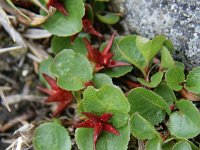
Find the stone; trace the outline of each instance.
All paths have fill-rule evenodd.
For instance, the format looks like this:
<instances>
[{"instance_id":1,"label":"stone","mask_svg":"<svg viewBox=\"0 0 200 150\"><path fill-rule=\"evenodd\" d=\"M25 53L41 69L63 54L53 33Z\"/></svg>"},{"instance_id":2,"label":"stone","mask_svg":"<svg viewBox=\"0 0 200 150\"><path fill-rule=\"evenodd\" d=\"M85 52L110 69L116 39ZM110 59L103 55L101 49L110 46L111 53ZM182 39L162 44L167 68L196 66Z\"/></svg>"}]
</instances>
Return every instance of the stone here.
<instances>
[{"instance_id":1,"label":"stone","mask_svg":"<svg viewBox=\"0 0 200 150\"><path fill-rule=\"evenodd\" d=\"M159 34L163 34L167 36L173 43L175 47L175 57L181 58L181 59L186 65L189 70L193 67L200 66L200 0L113 0L112 5L115 10L116 11L120 12L125 15L120 23L124 27L125 33L136 33L140 35L148 38L152 38Z\"/></svg>"}]
</instances>

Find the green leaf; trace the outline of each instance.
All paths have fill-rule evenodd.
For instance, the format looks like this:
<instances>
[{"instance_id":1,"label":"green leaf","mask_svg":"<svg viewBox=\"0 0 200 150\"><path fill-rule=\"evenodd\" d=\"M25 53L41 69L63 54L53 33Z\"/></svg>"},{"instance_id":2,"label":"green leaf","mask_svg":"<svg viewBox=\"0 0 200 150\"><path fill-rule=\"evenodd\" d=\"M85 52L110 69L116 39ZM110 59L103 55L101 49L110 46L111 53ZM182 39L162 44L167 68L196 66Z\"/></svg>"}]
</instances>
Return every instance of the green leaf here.
<instances>
[{"instance_id":1,"label":"green leaf","mask_svg":"<svg viewBox=\"0 0 200 150\"><path fill-rule=\"evenodd\" d=\"M178 61L174 61L176 67L178 67L182 69L183 70L185 70L185 68L184 64Z\"/></svg>"},{"instance_id":2,"label":"green leaf","mask_svg":"<svg viewBox=\"0 0 200 150\"><path fill-rule=\"evenodd\" d=\"M127 123L127 120L129 117L128 113L130 109L130 106L128 101L123 92L117 87L113 85L104 85L98 90L91 86L86 89L83 94L83 99L80 104L82 108L80 110L80 108L78 109L82 112L91 112L95 114L100 115L107 112L114 113L114 114L110 120L111 123L117 128L119 128L123 126Z\"/></svg>"},{"instance_id":3,"label":"green leaf","mask_svg":"<svg viewBox=\"0 0 200 150\"><path fill-rule=\"evenodd\" d=\"M171 68L173 68L175 65L173 58L167 48L163 46L161 50L161 64L162 68L166 69Z\"/></svg>"},{"instance_id":4,"label":"green leaf","mask_svg":"<svg viewBox=\"0 0 200 150\"><path fill-rule=\"evenodd\" d=\"M109 69L104 69L103 72L104 73L108 75L112 78L118 78L132 71L133 67L131 66L125 66L121 67L116 67Z\"/></svg>"},{"instance_id":5,"label":"green leaf","mask_svg":"<svg viewBox=\"0 0 200 150\"><path fill-rule=\"evenodd\" d=\"M166 37L162 35L158 35L160 36L156 36L154 39L150 40L147 39L140 36L137 36L136 39L136 45L139 49L140 51L143 55L145 59L146 65L147 68L150 62L155 56L163 46L164 42L165 44L166 38Z\"/></svg>"},{"instance_id":6,"label":"green leaf","mask_svg":"<svg viewBox=\"0 0 200 150\"><path fill-rule=\"evenodd\" d=\"M200 134L200 115L198 109L194 106L192 102L185 100L181 100L177 102L176 103L176 107L180 110L177 112L175 112L170 115L169 128L171 135L173 135L180 138L184 138L187 139L192 138Z\"/></svg>"},{"instance_id":7,"label":"green leaf","mask_svg":"<svg viewBox=\"0 0 200 150\"><path fill-rule=\"evenodd\" d=\"M123 58L124 59L135 66L136 67L141 70L142 73L145 74L145 69L144 71L145 65L145 59L141 52L139 50L137 46L136 45L136 35L130 35L132 36L127 36L120 40L118 44L119 50L119 51L121 54Z\"/></svg>"},{"instance_id":8,"label":"green leaf","mask_svg":"<svg viewBox=\"0 0 200 150\"><path fill-rule=\"evenodd\" d=\"M169 138L171 139L168 139L164 141L162 146L162 150L172 150L172 148L174 145L174 140L173 142L174 138Z\"/></svg>"},{"instance_id":9,"label":"green leaf","mask_svg":"<svg viewBox=\"0 0 200 150\"><path fill-rule=\"evenodd\" d=\"M92 80L93 76L92 75L93 71L89 61L88 61L86 57L78 53L76 53L69 49L66 49L57 54L53 62L50 66L50 71L56 76L58 80L57 81L58 85L62 88L71 91L77 91L84 88L84 84L89 81Z\"/></svg>"},{"instance_id":10,"label":"green leaf","mask_svg":"<svg viewBox=\"0 0 200 150\"><path fill-rule=\"evenodd\" d=\"M199 147L194 144L194 143L188 140L186 140L184 139L184 141L186 141L187 143L189 143L192 149L192 150L199 150ZM183 139L182 139L183 140Z\"/></svg>"},{"instance_id":11,"label":"green leaf","mask_svg":"<svg viewBox=\"0 0 200 150\"><path fill-rule=\"evenodd\" d=\"M163 46L165 43L167 39L166 40L166 36L162 35L159 35L155 37L152 39L152 47L151 45L152 54L150 54L150 61L153 57L154 59L154 57L159 51Z\"/></svg>"},{"instance_id":12,"label":"green leaf","mask_svg":"<svg viewBox=\"0 0 200 150\"><path fill-rule=\"evenodd\" d=\"M40 81L46 85L48 87L50 87L48 83L44 78L42 74L45 73L51 76L53 76L49 69L49 67L53 60L50 56L49 58L42 61L39 66L39 77Z\"/></svg>"},{"instance_id":13,"label":"green leaf","mask_svg":"<svg viewBox=\"0 0 200 150\"><path fill-rule=\"evenodd\" d=\"M93 81L96 88L100 88L104 85L112 84L111 85L113 84L112 80L108 75L101 73L98 73L94 74L94 76Z\"/></svg>"},{"instance_id":14,"label":"green leaf","mask_svg":"<svg viewBox=\"0 0 200 150\"><path fill-rule=\"evenodd\" d=\"M99 138L97 142L96 149L99 150L127 150L128 146L128 144L130 137L130 132L129 127L130 126L126 125L122 127L117 129L120 133L120 136L117 136L111 133L105 132L102 133ZM78 145L79 149L84 150L93 150L93 129L81 128L77 129L76 128L75 138Z\"/></svg>"},{"instance_id":15,"label":"green leaf","mask_svg":"<svg viewBox=\"0 0 200 150\"><path fill-rule=\"evenodd\" d=\"M84 17L90 20L91 20L91 21L93 25L94 19L94 15L93 8L90 4L86 4L87 10L86 8L85 16Z\"/></svg>"},{"instance_id":16,"label":"green leaf","mask_svg":"<svg viewBox=\"0 0 200 150\"><path fill-rule=\"evenodd\" d=\"M160 83L163 77L163 72L158 72L156 73L151 77L150 82L147 81L141 78L137 78L138 81L142 84L148 87L154 88L155 87Z\"/></svg>"},{"instance_id":17,"label":"green leaf","mask_svg":"<svg viewBox=\"0 0 200 150\"><path fill-rule=\"evenodd\" d=\"M160 138L153 138L155 139L151 139L147 141L146 145L146 149L144 150L162 150L161 146L162 144L162 139Z\"/></svg>"},{"instance_id":18,"label":"green leaf","mask_svg":"<svg viewBox=\"0 0 200 150\"><path fill-rule=\"evenodd\" d=\"M97 0L99 1L95 1L94 4L94 8L95 14L100 21L104 23L109 24L111 25L116 23L118 22L120 18L117 14L105 11L105 6L102 0L101 1Z\"/></svg>"},{"instance_id":19,"label":"green leaf","mask_svg":"<svg viewBox=\"0 0 200 150\"><path fill-rule=\"evenodd\" d=\"M173 44L171 40L167 39L164 44L165 47L169 50L171 54L174 52L174 48Z\"/></svg>"},{"instance_id":20,"label":"green leaf","mask_svg":"<svg viewBox=\"0 0 200 150\"><path fill-rule=\"evenodd\" d=\"M37 150L70 150L71 148L71 144L70 137L67 131L64 127L57 123L45 123L43 124L42 124L38 127L36 129L34 133L33 141L34 149Z\"/></svg>"},{"instance_id":21,"label":"green leaf","mask_svg":"<svg viewBox=\"0 0 200 150\"><path fill-rule=\"evenodd\" d=\"M108 13L110 12L107 13L103 15L99 14L101 13L96 13L97 18L102 22L108 24L113 25L111 24L115 24L119 21L120 17L114 13Z\"/></svg>"},{"instance_id":22,"label":"green leaf","mask_svg":"<svg viewBox=\"0 0 200 150\"><path fill-rule=\"evenodd\" d=\"M135 113L131 116L130 121L130 130L132 134L136 137L137 137L137 139L143 140L148 139L152 139L160 136L159 134L154 127L154 126L150 125L152 124L150 123L145 119L143 117L136 113Z\"/></svg>"},{"instance_id":23,"label":"green leaf","mask_svg":"<svg viewBox=\"0 0 200 150\"><path fill-rule=\"evenodd\" d=\"M190 70L190 73L187 75L185 88L189 91L194 93L196 94L200 94L200 67L196 67L198 68L193 68L191 72Z\"/></svg>"},{"instance_id":24,"label":"green leaf","mask_svg":"<svg viewBox=\"0 0 200 150\"><path fill-rule=\"evenodd\" d=\"M181 143L179 142L183 142L189 144L192 150L199 150L199 148L194 144L190 141L186 139L182 138L172 138L165 140L162 146L162 150L172 150L175 145L176 144ZM185 149L182 147L180 147L184 149L183 150ZM174 142L176 141L177 143Z\"/></svg>"},{"instance_id":25,"label":"green leaf","mask_svg":"<svg viewBox=\"0 0 200 150\"><path fill-rule=\"evenodd\" d=\"M170 87L168 86L167 85L162 83L163 84L159 84L154 90L155 93L159 95L165 100L168 105L172 105L176 100L176 97L172 89L168 88Z\"/></svg>"},{"instance_id":26,"label":"green leaf","mask_svg":"<svg viewBox=\"0 0 200 150\"><path fill-rule=\"evenodd\" d=\"M172 150L192 150L191 146L190 145L190 144L185 141L181 141L177 143L173 146Z\"/></svg>"},{"instance_id":27,"label":"green leaf","mask_svg":"<svg viewBox=\"0 0 200 150\"><path fill-rule=\"evenodd\" d=\"M175 68L171 68L166 72L165 77L166 82L169 87L174 90L177 91L181 90L183 87L181 84L183 83L185 79L184 70L179 67L173 67Z\"/></svg>"},{"instance_id":28,"label":"green leaf","mask_svg":"<svg viewBox=\"0 0 200 150\"><path fill-rule=\"evenodd\" d=\"M131 107L130 114L131 115L136 112L137 112L143 117L147 120L153 125L155 125L161 122L165 118L166 112L169 114L170 114L170 110L167 104L163 99L162 97L151 91L143 88L136 88L132 90L131 90L129 94L128 95L128 99L130 103Z\"/></svg>"},{"instance_id":29,"label":"green leaf","mask_svg":"<svg viewBox=\"0 0 200 150\"><path fill-rule=\"evenodd\" d=\"M83 54L84 55L88 54L87 53L87 50L82 38L83 37L76 37L76 38L72 44L70 41L70 37L63 37L53 36L52 40L51 41L51 47L52 51L56 54L63 50L64 49L73 49L74 51L74 52Z\"/></svg>"},{"instance_id":30,"label":"green leaf","mask_svg":"<svg viewBox=\"0 0 200 150\"><path fill-rule=\"evenodd\" d=\"M64 1L63 2L65 7L69 15L65 16L61 13L62 12L56 11L53 16L49 17L47 21L43 24L43 27L51 33L58 36L70 36L75 34L81 31L82 29L82 17L83 17L85 12L83 0L66 0Z\"/></svg>"}]
</instances>

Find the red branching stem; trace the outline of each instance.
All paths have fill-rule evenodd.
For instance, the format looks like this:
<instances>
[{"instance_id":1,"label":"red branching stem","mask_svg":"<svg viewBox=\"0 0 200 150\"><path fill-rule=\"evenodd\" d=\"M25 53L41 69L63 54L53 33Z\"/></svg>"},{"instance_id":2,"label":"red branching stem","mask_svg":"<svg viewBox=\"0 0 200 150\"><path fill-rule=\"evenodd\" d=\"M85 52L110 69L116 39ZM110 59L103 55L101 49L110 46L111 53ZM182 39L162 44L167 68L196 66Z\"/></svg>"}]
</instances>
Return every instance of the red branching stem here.
<instances>
[{"instance_id":1,"label":"red branching stem","mask_svg":"<svg viewBox=\"0 0 200 150\"><path fill-rule=\"evenodd\" d=\"M103 127L101 122L96 122L94 128L93 140L94 144L93 147L94 145L94 150L96 150L96 145L98 138L102 132L103 131Z\"/></svg>"},{"instance_id":2,"label":"red branching stem","mask_svg":"<svg viewBox=\"0 0 200 150\"><path fill-rule=\"evenodd\" d=\"M123 66L130 66L130 64L123 62L112 60L112 58L114 54L115 53L111 52L110 53L112 45L114 38L116 34L117 33L113 33L113 34L107 45L104 49L102 53L97 49L93 48L88 40L85 37L83 40L86 46L88 53L88 58L91 62L95 64L95 68L94 70L95 72L99 72L101 70L105 68L111 68Z\"/></svg>"},{"instance_id":3,"label":"red branching stem","mask_svg":"<svg viewBox=\"0 0 200 150\"><path fill-rule=\"evenodd\" d=\"M101 121L107 122L113 115L113 113L106 113L102 114L100 120L101 118Z\"/></svg>"},{"instance_id":4,"label":"red branching stem","mask_svg":"<svg viewBox=\"0 0 200 150\"><path fill-rule=\"evenodd\" d=\"M43 74L43 76L45 79L49 84L53 90L57 90L60 89L57 85L56 80L55 80L46 74Z\"/></svg>"},{"instance_id":5,"label":"red branching stem","mask_svg":"<svg viewBox=\"0 0 200 150\"><path fill-rule=\"evenodd\" d=\"M73 127L80 128L82 127L87 128L94 128L93 140L94 146L93 144L93 149L96 150L96 144L101 133L104 131L112 133L118 136L121 134L109 123L108 124L108 120L113 116L113 113L105 113L100 116L98 116L90 112L82 112L82 114L86 115L88 118L89 119L85 121L77 124Z\"/></svg>"},{"instance_id":6,"label":"red branching stem","mask_svg":"<svg viewBox=\"0 0 200 150\"><path fill-rule=\"evenodd\" d=\"M52 89L41 88L43 87L38 87L38 89L45 93L49 95L49 97L44 101L47 102L54 102L58 103L57 108L55 112L53 112L53 116L57 116L58 115L68 107L71 103L73 99L73 94L69 91L62 89L57 85L56 80L52 78L46 74L43 74L43 76L49 84L51 88Z\"/></svg>"},{"instance_id":7,"label":"red branching stem","mask_svg":"<svg viewBox=\"0 0 200 150\"><path fill-rule=\"evenodd\" d=\"M117 33L115 32L114 32L111 37L105 49L103 50L102 55L103 55L107 54L110 50L112 46L113 40L114 42L114 37L115 37Z\"/></svg>"},{"instance_id":8,"label":"red branching stem","mask_svg":"<svg viewBox=\"0 0 200 150\"><path fill-rule=\"evenodd\" d=\"M83 18L82 21L83 27L83 31L96 36L100 38L103 38L103 35L96 30L93 26L91 20L87 19L88 18Z\"/></svg>"},{"instance_id":9,"label":"red branching stem","mask_svg":"<svg viewBox=\"0 0 200 150\"><path fill-rule=\"evenodd\" d=\"M40 87L39 85L37 88L38 89L43 92L49 95L52 95L52 91L48 89Z\"/></svg>"},{"instance_id":10,"label":"red branching stem","mask_svg":"<svg viewBox=\"0 0 200 150\"><path fill-rule=\"evenodd\" d=\"M130 64L123 62L112 61L108 66L108 68L111 68L123 66L130 66Z\"/></svg>"},{"instance_id":11,"label":"red branching stem","mask_svg":"<svg viewBox=\"0 0 200 150\"><path fill-rule=\"evenodd\" d=\"M200 101L200 96L199 96L194 93L188 91L184 88L179 91L179 92L185 100L186 99L193 101Z\"/></svg>"},{"instance_id":12,"label":"red branching stem","mask_svg":"<svg viewBox=\"0 0 200 150\"><path fill-rule=\"evenodd\" d=\"M86 46L88 53L88 57L90 60L95 61L95 55L94 57L95 53L95 50L91 45L88 39L84 37L83 40Z\"/></svg>"},{"instance_id":13,"label":"red branching stem","mask_svg":"<svg viewBox=\"0 0 200 150\"><path fill-rule=\"evenodd\" d=\"M85 121L80 123L74 126L74 127L79 128L83 127L88 128L93 128L94 126L92 121L91 120L87 120Z\"/></svg>"},{"instance_id":14,"label":"red branching stem","mask_svg":"<svg viewBox=\"0 0 200 150\"><path fill-rule=\"evenodd\" d=\"M91 81L89 81L84 84L85 86L86 89L88 86L94 86L94 83Z\"/></svg>"},{"instance_id":15,"label":"red branching stem","mask_svg":"<svg viewBox=\"0 0 200 150\"><path fill-rule=\"evenodd\" d=\"M73 44L75 39L76 39L77 36L78 38L78 34L78 33L71 36L70 37L70 44Z\"/></svg>"},{"instance_id":16,"label":"red branching stem","mask_svg":"<svg viewBox=\"0 0 200 150\"><path fill-rule=\"evenodd\" d=\"M123 81L131 88L134 88L141 87L143 86L139 83L132 81L125 80L127 81Z\"/></svg>"},{"instance_id":17,"label":"red branching stem","mask_svg":"<svg viewBox=\"0 0 200 150\"><path fill-rule=\"evenodd\" d=\"M118 136L120 135L118 131L111 125L109 124L105 124L103 130L108 132L112 132L114 134Z\"/></svg>"},{"instance_id":18,"label":"red branching stem","mask_svg":"<svg viewBox=\"0 0 200 150\"><path fill-rule=\"evenodd\" d=\"M169 106L171 111L174 110L175 106L174 104L173 104Z\"/></svg>"}]
</instances>

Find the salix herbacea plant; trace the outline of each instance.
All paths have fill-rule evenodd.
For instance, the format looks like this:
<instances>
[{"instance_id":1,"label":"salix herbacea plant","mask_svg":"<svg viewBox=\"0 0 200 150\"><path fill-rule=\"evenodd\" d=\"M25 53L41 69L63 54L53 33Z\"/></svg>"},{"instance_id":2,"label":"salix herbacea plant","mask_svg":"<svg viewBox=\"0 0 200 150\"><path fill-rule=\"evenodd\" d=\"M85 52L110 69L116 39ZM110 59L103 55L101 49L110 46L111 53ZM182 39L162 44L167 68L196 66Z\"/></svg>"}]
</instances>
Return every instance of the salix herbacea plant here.
<instances>
[{"instance_id":1,"label":"salix herbacea plant","mask_svg":"<svg viewBox=\"0 0 200 150\"><path fill-rule=\"evenodd\" d=\"M99 49L92 47L88 39L84 38L67 45L63 43L65 47L56 54L55 58L50 58L41 63L40 72L49 74L57 79L56 85L62 89L73 93L74 101L78 106L77 110L80 115L84 114L87 118L72 125L75 129L75 140L80 150L117 150L127 150L131 135L144 142L146 150L166 150L171 149L173 150L186 148L191 149L198 150L199 144L192 139L200 134L200 116L199 111L195 105L199 104L200 84L200 67L194 68L185 76L183 64L173 60L171 54L173 50L173 45L165 36L161 35L149 40L137 35L122 36L114 38L114 33L108 41L101 44ZM118 68L118 75L120 75L120 79L114 79L121 82L123 86L117 86L113 84L112 79L116 72L115 68ZM35 132L34 144L36 149L40 150L37 145L42 143L36 138L44 131L39 132L40 125ZM106 48L107 53L112 53L105 65L103 62L104 57L102 55ZM112 61L128 64L129 66L123 65L108 67ZM73 44L81 45L85 46L85 51L78 51ZM132 65L128 74L123 68L129 67ZM53 131L46 134L44 138L51 136ZM124 86L128 86L124 92L120 89ZM70 143L68 136L65 143ZM55 137L59 140L61 135ZM45 71L44 66L49 69ZM65 146L60 143L60 146Z\"/></svg>"},{"instance_id":2,"label":"salix herbacea plant","mask_svg":"<svg viewBox=\"0 0 200 150\"><path fill-rule=\"evenodd\" d=\"M40 64L40 71L39 75L41 80L47 87L45 88L40 86L39 89L48 95L46 102L57 103L57 109L53 112L53 116L63 116L71 103L76 104L77 108L76 113L80 116L78 120L74 120L74 124L68 126L64 126L58 121L51 122L42 124L35 129L33 140L34 149L39 150L70 150L72 143L67 128L72 127L75 131L75 141L80 150L125 150L132 146L130 141L132 136L144 143L146 150L178 150L182 149L195 150L199 150L199 143L193 139L200 134L200 115L197 106L200 100L200 67L194 68L187 73L183 64L173 60L172 54L174 49L171 41L161 34L150 40L137 35L118 36L114 33L104 42L103 35L93 27L93 20L95 16L101 21L108 24L116 23L119 19L116 14L105 11L104 1L94 0L91 6L83 0L40 0L47 8L54 7L58 10L44 22L43 28L54 34L51 43L51 49L55 56L54 58L49 57ZM91 40L90 35L95 35L93 38L100 40L100 44ZM114 78L116 85L112 82ZM41 11L41 15L46 13Z\"/></svg>"}]
</instances>

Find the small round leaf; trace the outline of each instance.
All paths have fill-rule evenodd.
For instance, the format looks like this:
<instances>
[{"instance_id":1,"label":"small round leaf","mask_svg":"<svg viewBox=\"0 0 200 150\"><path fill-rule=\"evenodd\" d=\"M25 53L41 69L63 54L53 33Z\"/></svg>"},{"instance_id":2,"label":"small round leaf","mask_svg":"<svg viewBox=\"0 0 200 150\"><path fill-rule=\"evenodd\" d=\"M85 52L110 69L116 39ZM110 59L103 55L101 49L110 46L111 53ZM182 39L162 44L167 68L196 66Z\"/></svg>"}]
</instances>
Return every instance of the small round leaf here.
<instances>
[{"instance_id":1,"label":"small round leaf","mask_svg":"<svg viewBox=\"0 0 200 150\"><path fill-rule=\"evenodd\" d=\"M35 150L70 150L71 148L71 144L70 137L68 133L64 127L57 123L45 123L43 124L42 124L38 127L36 129L34 133L33 142L33 143Z\"/></svg>"},{"instance_id":2,"label":"small round leaf","mask_svg":"<svg viewBox=\"0 0 200 150\"><path fill-rule=\"evenodd\" d=\"M199 67L192 69L192 71L190 71L190 72L187 76L185 88L189 91L194 93L196 94L200 94L200 67Z\"/></svg>"},{"instance_id":3,"label":"small round leaf","mask_svg":"<svg viewBox=\"0 0 200 150\"><path fill-rule=\"evenodd\" d=\"M192 138L200 134L200 115L198 110L194 105L193 103L187 100L181 100L177 102L176 103L176 107L180 110L177 112L175 112L170 115L169 128L171 135L173 135L180 138L185 138L187 139Z\"/></svg>"},{"instance_id":4,"label":"small round leaf","mask_svg":"<svg viewBox=\"0 0 200 150\"><path fill-rule=\"evenodd\" d=\"M131 115L137 112L143 117L147 120L153 125L155 125L161 122L165 118L166 112L170 115L170 111L169 107L162 97L151 91L143 88L134 88L128 95L128 99L130 103L131 107L130 114Z\"/></svg>"},{"instance_id":5,"label":"small round leaf","mask_svg":"<svg viewBox=\"0 0 200 150\"><path fill-rule=\"evenodd\" d=\"M71 91L77 91L83 88L84 88L85 85L84 84L89 81L92 80L93 76L92 74L93 72L92 68L90 64L90 63L86 57L78 53L73 52L73 50L67 49L65 49L56 55L53 62L50 66L50 70L57 78L57 84L62 88Z\"/></svg>"}]
</instances>

